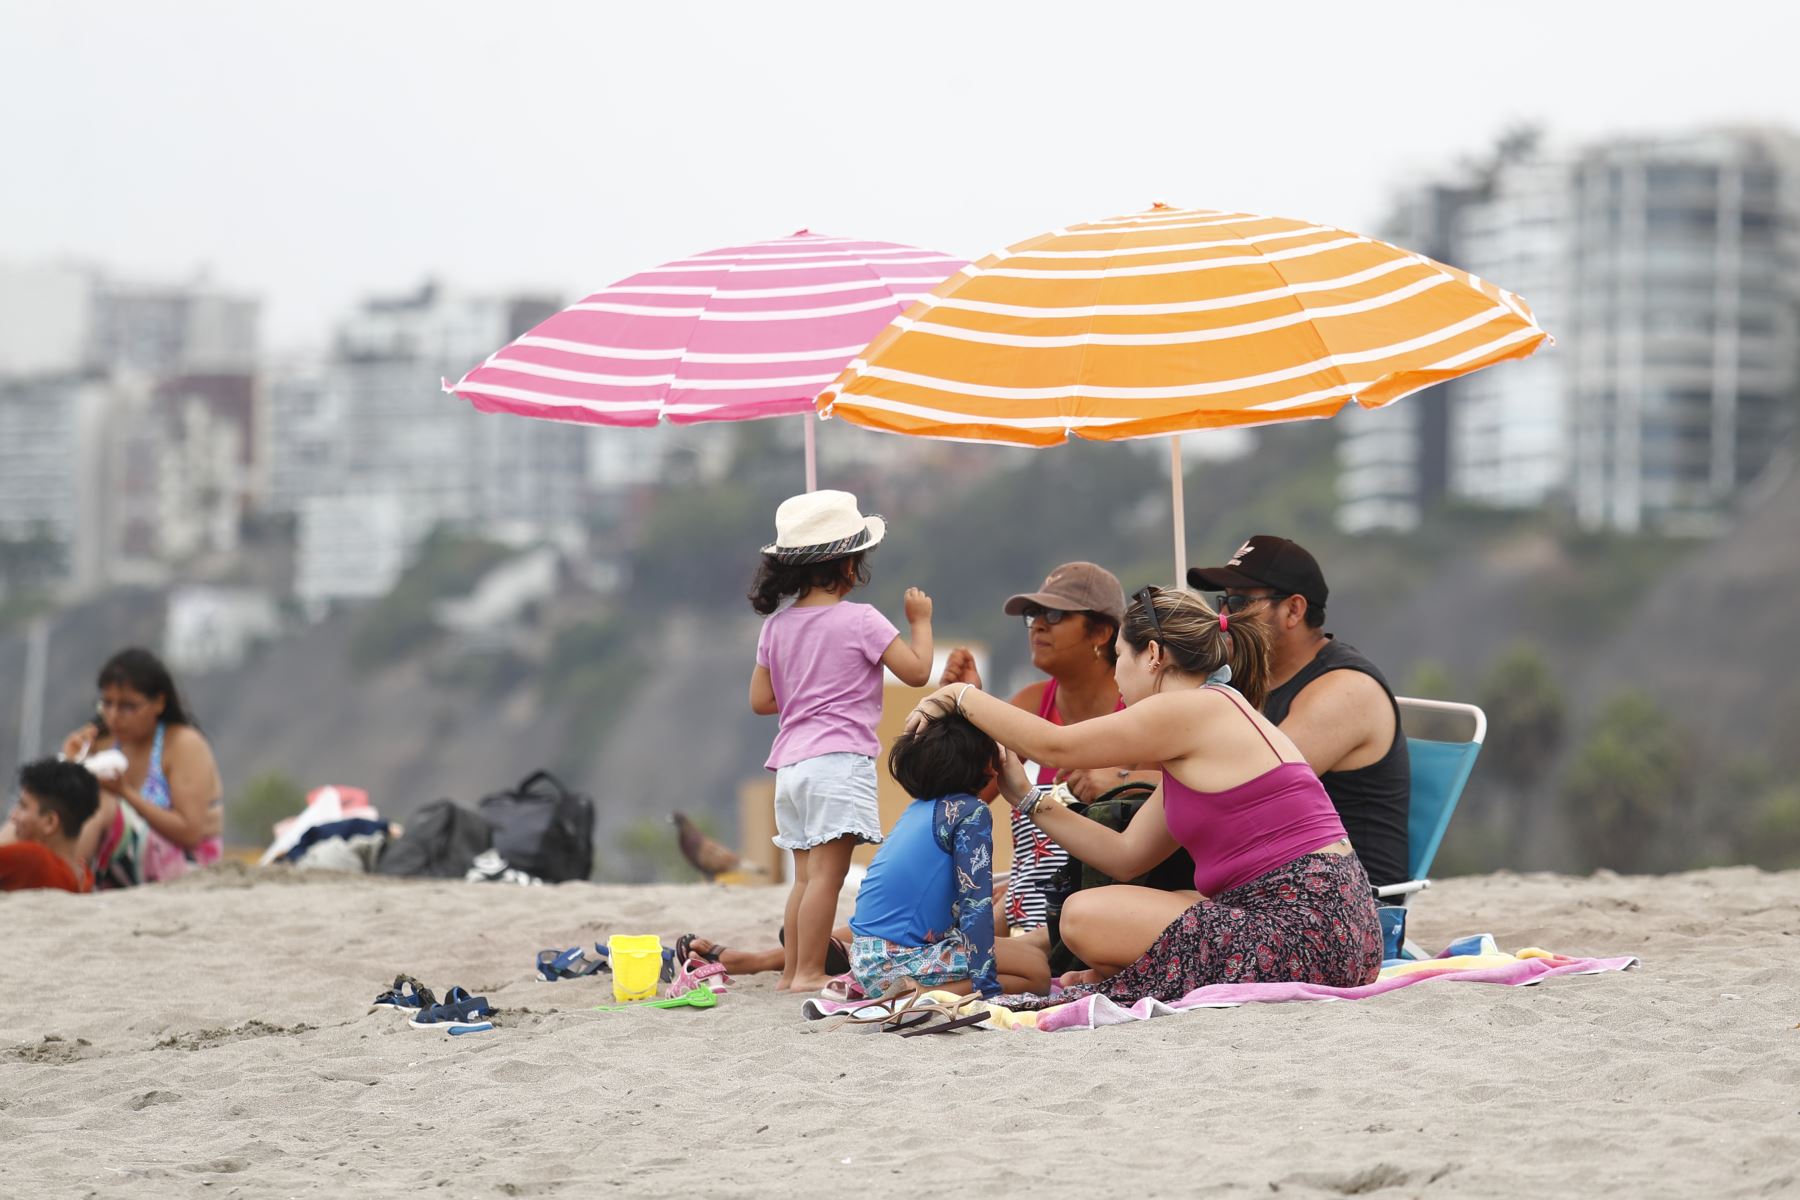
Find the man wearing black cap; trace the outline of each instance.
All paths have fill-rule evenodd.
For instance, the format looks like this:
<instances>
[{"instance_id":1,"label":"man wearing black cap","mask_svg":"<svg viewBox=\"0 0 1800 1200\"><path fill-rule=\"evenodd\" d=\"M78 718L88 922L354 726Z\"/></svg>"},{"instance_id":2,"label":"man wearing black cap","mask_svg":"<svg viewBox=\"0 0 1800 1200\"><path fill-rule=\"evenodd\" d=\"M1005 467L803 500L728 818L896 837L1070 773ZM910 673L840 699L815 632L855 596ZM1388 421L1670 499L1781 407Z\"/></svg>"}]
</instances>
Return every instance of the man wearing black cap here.
<instances>
[{"instance_id":1,"label":"man wearing black cap","mask_svg":"<svg viewBox=\"0 0 1800 1200\"><path fill-rule=\"evenodd\" d=\"M1258 534L1243 543L1223 567L1189 569L1188 584L1198 591L1217 593L1216 606L1263 625L1271 635L1270 689L1262 712L1291 738L1320 777L1374 886L1407 882L1410 763L1393 693L1378 669L1364 656L1323 630L1328 589L1314 556L1289 539Z\"/></svg>"}]
</instances>

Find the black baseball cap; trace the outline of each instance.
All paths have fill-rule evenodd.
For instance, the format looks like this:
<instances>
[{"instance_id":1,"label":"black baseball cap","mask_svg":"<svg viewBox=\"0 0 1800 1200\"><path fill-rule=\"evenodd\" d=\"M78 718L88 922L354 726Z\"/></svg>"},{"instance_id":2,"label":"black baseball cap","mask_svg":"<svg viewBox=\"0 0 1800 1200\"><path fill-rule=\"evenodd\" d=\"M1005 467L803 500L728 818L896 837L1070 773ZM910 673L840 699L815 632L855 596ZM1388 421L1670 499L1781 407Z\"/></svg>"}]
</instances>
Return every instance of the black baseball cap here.
<instances>
[{"instance_id":1,"label":"black baseball cap","mask_svg":"<svg viewBox=\"0 0 1800 1200\"><path fill-rule=\"evenodd\" d=\"M1224 566L1205 568L1190 568L1187 573L1187 583L1196 590L1219 591L1234 589L1268 588L1276 591L1303 596L1313 608L1324 609L1329 591L1317 562L1309 552L1291 540L1271 535L1255 535L1243 543Z\"/></svg>"}]
</instances>

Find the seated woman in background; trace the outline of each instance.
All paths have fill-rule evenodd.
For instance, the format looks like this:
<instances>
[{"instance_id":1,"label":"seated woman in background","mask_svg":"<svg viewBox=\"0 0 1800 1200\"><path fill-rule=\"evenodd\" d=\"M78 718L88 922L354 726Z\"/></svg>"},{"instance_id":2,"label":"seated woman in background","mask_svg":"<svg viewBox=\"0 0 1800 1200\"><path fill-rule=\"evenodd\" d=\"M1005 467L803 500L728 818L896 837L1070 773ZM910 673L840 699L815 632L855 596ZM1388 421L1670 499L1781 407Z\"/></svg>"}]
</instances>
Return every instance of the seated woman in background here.
<instances>
[{"instance_id":1,"label":"seated woman in background","mask_svg":"<svg viewBox=\"0 0 1800 1200\"><path fill-rule=\"evenodd\" d=\"M223 824L222 783L211 747L184 704L165 665L147 649L128 648L110 658L99 673L98 720L71 733L62 745L63 756L77 762L108 746L123 752L127 764L122 772L101 777L101 808L85 826L78 847L85 860L93 862L96 888L122 887L176 878L193 866L212 864L221 858Z\"/></svg>"},{"instance_id":2,"label":"seated woman in background","mask_svg":"<svg viewBox=\"0 0 1800 1200\"><path fill-rule=\"evenodd\" d=\"M1345 987L1372 983L1381 967L1382 937L1367 878L1315 773L1290 740L1256 711L1267 686L1267 632L1255 624L1235 624L1190 593L1146 587L1135 595L1119 631L1117 679L1125 710L1060 727L964 683L943 687L921 702L908 728L958 712L1018 755L1057 768L1091 768L1121 761L1160 765L1162 785L1120 833L1032 793L1016 760L1009 762L1003 792L1020 812L1077 858L1117 879L1139 876L1183 846L1195 859L1195 891L1178 893L1120 884L1083 890L1068 899L1060 921L1064 940L1093 970L1065 981L1125 1002L1147 997L1173 1001L1202 986L1220 982L1298 981Z\"/></svg>"},{"instance_id":3,"label":"seated woman in background","mask_svg":"<svg viewBox=\"0 0 1800 1200\"><path fill-rule=\"evenodd\" d=\"M1062 726L1116 712L1124 707L1115 679L1115 641L1127 602L1117 576L1094 563L1075 561L1054 567L1037 592L1012 595L1003 603L1004 614L1025 619L1032 666L1047 677L1028 684L1011 697L1012 705ZM1042 950L1050 951L1047 887L1069 858L1063 848L1026 820L1012 813L1007 833L1012 845L1011 877L996 899L996 920L1002 932L1026 936ZM1079 801L1092 802L1120 784L1140 780L1155 782L1154 773L1135 773L1130 766L1115 762L1093 770L1040 767L1037 783L1063 782ZM983 686L971 651L957 646L948 657L940 685L968 683ZM991 799L998 789L989 788L983 795Z\"/></svg>"}]
</instances>

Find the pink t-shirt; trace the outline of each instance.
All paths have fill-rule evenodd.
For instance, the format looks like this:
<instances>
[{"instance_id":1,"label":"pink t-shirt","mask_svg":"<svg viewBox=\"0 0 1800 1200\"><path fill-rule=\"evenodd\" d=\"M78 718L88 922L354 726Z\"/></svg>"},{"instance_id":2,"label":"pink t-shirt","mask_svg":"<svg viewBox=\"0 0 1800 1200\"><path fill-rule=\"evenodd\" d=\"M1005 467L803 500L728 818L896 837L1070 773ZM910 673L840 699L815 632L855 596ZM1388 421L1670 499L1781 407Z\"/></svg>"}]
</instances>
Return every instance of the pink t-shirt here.
<instances>
[{"instance_id":1,"label":"pink t-shirt","mask_svg":"<svg viewBox=\"0 0 1800 1200\"><path fill-rule=\"evenodd\" d=\"M771 770L824 754L847 751L874 757L880 752L876 731L882 708L882 656L898 635L896 628L873 606L841 600L834 604L782 609L765 620L758 640L756 663L769 669L779 712L780 727L765 765Z\"/></svg>"}]
</instances>

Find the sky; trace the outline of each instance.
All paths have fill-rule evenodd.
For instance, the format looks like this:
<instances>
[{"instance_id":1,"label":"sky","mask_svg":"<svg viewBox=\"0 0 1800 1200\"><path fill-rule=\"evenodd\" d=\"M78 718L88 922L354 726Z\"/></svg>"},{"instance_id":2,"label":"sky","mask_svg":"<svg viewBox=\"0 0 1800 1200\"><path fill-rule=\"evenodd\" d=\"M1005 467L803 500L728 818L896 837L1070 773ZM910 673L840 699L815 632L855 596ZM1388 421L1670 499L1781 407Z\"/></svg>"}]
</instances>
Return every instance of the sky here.
<instances>
[{"instance_id":1,"label":"sky","mask_svg":"<svg viewBox=\"0 0 1800 1200\"><path fill-rule=\"evenodd\" d=\"M1395 186L1481 153L1508 126L1534 121L1563 141L1736 122L1800 125L1793 52L1800 16L1781 4L1346 4L1060 3L763 4L379 2L0 1L0 260L76 259L134 278L211 280L265 297L265 337L276 348L316 343L361 295L409 290L428 275L464 289L540 289L572 299L662 260L802 229L907 243L973 257L1054 227L1171 202L1373 228Z\"/></svg>"}]
</instances>

